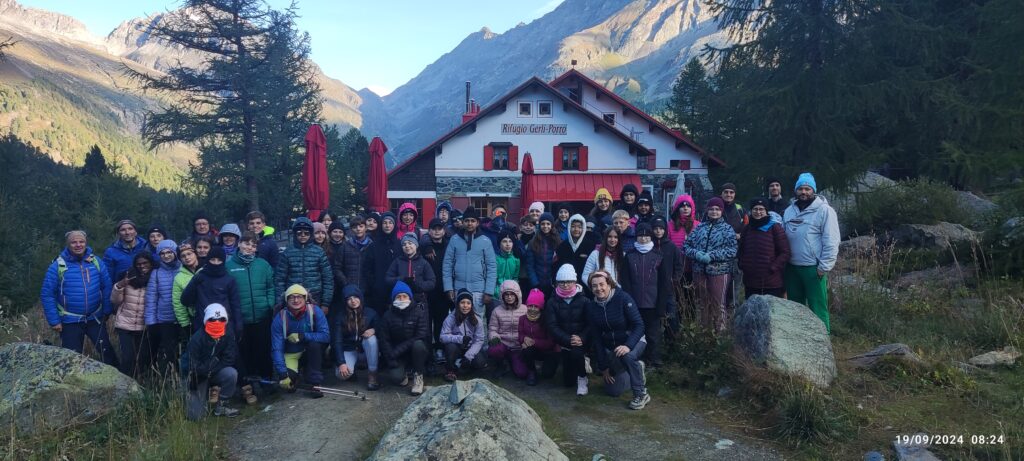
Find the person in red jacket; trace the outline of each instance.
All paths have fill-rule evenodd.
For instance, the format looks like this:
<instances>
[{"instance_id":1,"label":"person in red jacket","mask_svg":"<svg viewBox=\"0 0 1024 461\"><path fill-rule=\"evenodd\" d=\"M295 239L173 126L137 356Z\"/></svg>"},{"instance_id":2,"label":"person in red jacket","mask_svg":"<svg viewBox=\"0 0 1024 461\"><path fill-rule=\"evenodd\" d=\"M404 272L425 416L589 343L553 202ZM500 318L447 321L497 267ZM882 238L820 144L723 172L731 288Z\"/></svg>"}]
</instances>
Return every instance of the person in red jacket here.
<instances>
[{"instance_id":1,"label":"person in red jacket","mask_svg":"<svg viewBox=\"0 0 1024 461\"><path fill-rule=\"evenodd\" d=\"M791 254L789 243L784 230L781 217L775 213L768 211L769 203L766 198L757 198L750 201L749 225L742 231L738 247L738 264L743 274L743 280L747 297L757 294L777 296L781 298L785 295L783 272Z\"/></svg>"},{"instance_id":2,"label":"person in red jacket","mask_svg":"<svg viewBox=\"0 0 1024 461\"><path fill-rule=\"evenodd\" d=\"M545 304L545 297L541 290L535 288L530 291L526 301L527 309L525 314L518 319L518 340L521 345L521 356L526 365L527 371L527 384L532 387L537 384L536 362L540 360L544 363L542 375L546 378L553 376L558 364L558 347L541 321L542 310Z\"/></svg>"}]
</instances>

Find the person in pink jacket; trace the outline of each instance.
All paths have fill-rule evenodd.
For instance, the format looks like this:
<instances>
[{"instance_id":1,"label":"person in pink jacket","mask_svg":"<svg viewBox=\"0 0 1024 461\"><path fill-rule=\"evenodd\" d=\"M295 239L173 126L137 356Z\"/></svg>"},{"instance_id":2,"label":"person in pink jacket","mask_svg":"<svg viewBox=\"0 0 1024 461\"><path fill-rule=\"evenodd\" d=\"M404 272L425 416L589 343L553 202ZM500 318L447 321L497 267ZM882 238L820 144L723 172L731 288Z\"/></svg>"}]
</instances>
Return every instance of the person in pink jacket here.
<instances>
[{"instance_id":1,"label":"person in pink jacket","mask_svg":"<svg viewBox=\"0 0 1024 461\"><path fill-rule=\"evenodd\" d=\"M677 315L670 319L671 331L678 331L683 318L694 318L695 312L695 302L693 284L692 264L683 251L684 246L687 236L701 223L696 218L697 213L693 198L686 193L677 197L672 208L667 230L670 241L680 250L679 257L682 263L683 271L681 280L684 305L680 306Z\"/></svg>"},{"instance_id":2,"label":"person in pink jacket","mask_svg":"<svg viewBox=\"0 0 1024 461\"><path fill-rule=\"evenodd\" d=\"M542 290L533 288L526 299L526 314L518 318L517 340L521 347L521 356L525 364L527 372L527 385L532 386L537 385L536 360L542 360L544 365L542 375L546 378L552 377L557 369L559 348L541 321L541 314L546 301Z\"/></svg>"},{"instance_id":3,"label":"person in pink jacket","mask_svg":"<svg viewBox=\"0 0 1024 461\"><path fill-rule=\"evenodd\" d=\"M118 370L130 377L138 378L140 373L149 368L151 359L149 338L145 333L145 302L147 286L155 263L150 253L142 252L135 254L132 265L123 278L115 283L111 293L111 302L115 309L114 320L115 331L118 335L121 359Z\"/></svg>"},{"instance_id":4,"label":"person in pink jacket","mask_svg":"<svg viewBox=\"0 0 1024 461\"><path fill-rule=\"evenodd\" d=\"M494 369L495 378L500 377L506 361L510 362L513 373L520 379L528 378L528 368L521 355L521 343L519 339L519 321L527 312L527 308L522 302L522 293L518 282L514 280L506 280L501 284L500 291L501 304L493 310L489 322L489 332L488 339L490 346L488 350L489 357L496 362Z\"/></svg>"}]
</instances>

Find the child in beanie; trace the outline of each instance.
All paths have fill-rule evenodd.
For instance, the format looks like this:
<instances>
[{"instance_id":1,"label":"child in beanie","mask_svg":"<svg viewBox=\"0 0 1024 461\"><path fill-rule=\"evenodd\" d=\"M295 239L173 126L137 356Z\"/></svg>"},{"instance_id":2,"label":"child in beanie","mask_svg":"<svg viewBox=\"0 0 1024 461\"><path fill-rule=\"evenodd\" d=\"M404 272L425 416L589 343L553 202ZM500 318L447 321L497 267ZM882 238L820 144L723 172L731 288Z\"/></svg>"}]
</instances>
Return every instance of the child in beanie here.
<instances>
[{"instance_id":1,"label":"child in beanie","mask_svg":"<svg viewBox=\"0 0 1024 461\"><path fill-rule=\"evenodd\" d=\"M545 302L545 297L541 290L534 288L530 292L526 300L526 315L519 317L518 332L518 340L521 346L521 356L527 370L527 384L533 386L537 384L536 361L542 361L546 372L544 377L548 378L552 375L555 369L549 365L557 365L557 356L558 348L541 322L541 317Z\"/></svg>"}]
</instances>

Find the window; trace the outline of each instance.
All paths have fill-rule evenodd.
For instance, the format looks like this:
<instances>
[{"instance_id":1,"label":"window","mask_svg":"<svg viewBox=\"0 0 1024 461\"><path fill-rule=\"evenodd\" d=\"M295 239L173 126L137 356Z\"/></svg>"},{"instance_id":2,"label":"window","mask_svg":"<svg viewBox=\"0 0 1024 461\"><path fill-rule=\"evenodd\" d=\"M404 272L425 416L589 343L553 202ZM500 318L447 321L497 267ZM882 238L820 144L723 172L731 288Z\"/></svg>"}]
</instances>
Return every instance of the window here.
<instances>
[{"instance_id":1,"label":"window","mask_svg":"<svg viewBox=\"0 0 1024 461\"><path fill-rule=\"evenodd\" d=\"M648 161L648 160L647 156L643 156L638 154L636 157L637 161L636 165L637 169L647 169Z\"/></svg>"},{"instance_id":2,"label":"window","mask_svg":"<svg viewBox=\"0 0 1024 461\"><path fill-rule=\"evenodd\" d=\"M481 218L490 216L493 209L499 205L503 206L508 210L507 200L509 199L502 197L471 197L471 202L474 207L480 214Z\"/></svg>"},{"instance_id":3,"label":"window","mask_svg":"<svg viewBox=\"0 0 1024 461\"><path fill-rule=\"evenodd\" d=\"M562 151L562 170L579 170L579 146L563 146Z\"/></svg>"},{"instance_id":4,"label":"window","mask_svg":"<svg viewBox=\"0 0 1024 461\"><path fill-rule=\"evenodd\" d=\"M552 117L552 101L538 101L537 116L540 117Z\"/></svg>"},{"instance_id":5,"label":"window","mask_svg":"<svg viewBox=\"0 0 1024 461\"><path fill-rule=\"evenodd\" d=\"M603 116L604 121L612 125L615 125L615 114L613 113L604 113Z\"/></svg>"},{"instance_id":6,"label":"window","mask_svg":"<svg viewBox=\"0 0 1024 461\"><path fill-rule=\"evenodd\" d=\"M670 160L670 169L686 170L690 170L690 160Z\"/></svg>"},{"instance_id":7,"label":"window","mask_svg":"<svg viewBox=\"0 0 1024 461\"><path fill-rule=\"evenodd\" d=\"M525 102L521 101L517 103L518 109L518 117L532 117L532 102L527 101Z\"/></svg>"},{"instance_id":8,"label":"window","mask_svg":"<svg viewBox=\"0 0 1024 461\"><path fill-rule=\"evenodd\" d=\"M493 153L492 170L509 170L509 145L493 145Z\"/></svg>"}]
</instances>

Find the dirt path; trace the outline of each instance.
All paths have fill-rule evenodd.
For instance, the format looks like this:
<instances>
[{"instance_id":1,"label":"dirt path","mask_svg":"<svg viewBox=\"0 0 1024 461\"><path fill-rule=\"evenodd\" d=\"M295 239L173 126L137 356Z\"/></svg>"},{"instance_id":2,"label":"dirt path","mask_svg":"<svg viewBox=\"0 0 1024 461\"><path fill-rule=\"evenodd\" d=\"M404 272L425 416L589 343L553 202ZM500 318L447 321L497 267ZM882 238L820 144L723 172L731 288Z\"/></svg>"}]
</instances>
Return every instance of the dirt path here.
<instances>
[{"instance_id":1,"label":"dirt path","mask_svg":"<svg viewBox=\"0 0 1024 461\"><path fill-rule=\"evenodd\" d=\"M680 402L667 402L652 393L652 403L643 411L631 411L626 408L627 397L616 399L600 395L597 379L592 379L591 395L577 399L573 389L563 389L545 381L535 387L528 387L520 381L507 377L497 382L526 401L545 419L545 430L571 459L593 459L597 453L610 460L782 460L781 455L769 447L715 427ZM269 397L260 403L259 409L250 409L240 418L228 441L231 451L239 460L265 460L356 459L368 453L376 442L414 399L408 395L407 388L386 387L381 391L369 393L371 400L366 402L327 396L321 399L310 399L301 393ZM332 379L324 385L345 389L363 390L364 376L359 383L340 383ZM443 379L428 379L428 385L442 385Z\"/></svg>"}]
</instances>

